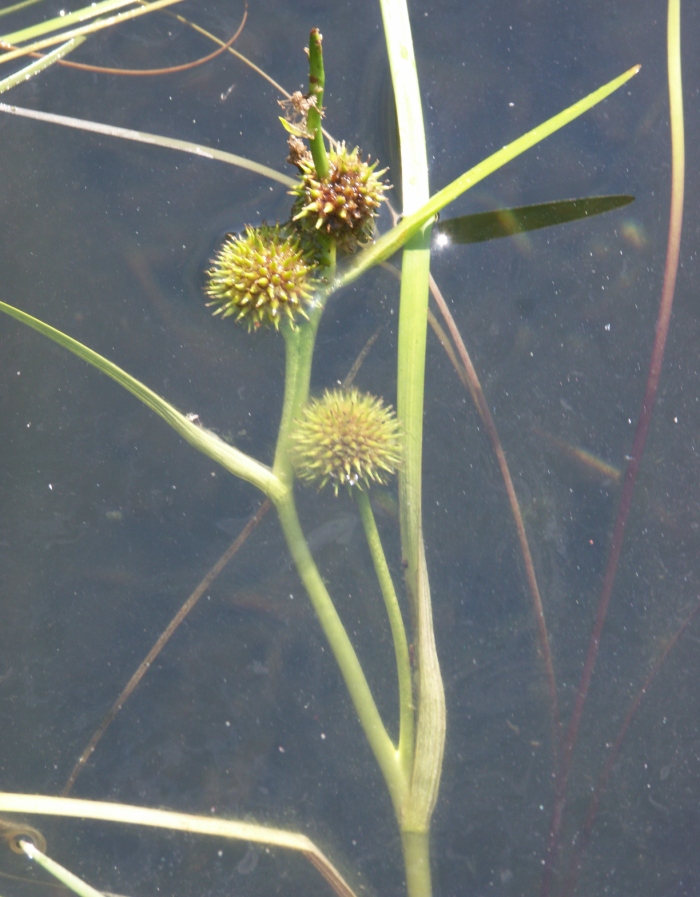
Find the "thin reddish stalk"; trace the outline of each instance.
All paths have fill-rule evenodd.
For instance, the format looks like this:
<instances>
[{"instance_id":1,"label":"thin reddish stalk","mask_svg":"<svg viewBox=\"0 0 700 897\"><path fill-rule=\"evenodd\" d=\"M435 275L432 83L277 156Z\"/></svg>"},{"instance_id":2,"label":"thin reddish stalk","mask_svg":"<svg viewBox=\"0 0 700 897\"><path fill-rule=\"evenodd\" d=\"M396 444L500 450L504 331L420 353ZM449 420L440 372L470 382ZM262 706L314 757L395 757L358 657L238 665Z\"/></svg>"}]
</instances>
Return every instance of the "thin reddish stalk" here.
<instances>
[{"instance_id":1,"label":"thin reddish stalk","mask_svg":"<svg viewBox=\"0 0 700 897\"><path fill-rule=\"evenodd\" d=\"M58 60L58 63L71 68L92 72L128 76L146 76L170 74L185 71L202 65L212 60L231 47L243 31L248 13L246 5L240 25L231 38L214 51L193 61L170 67L151 69L126 69L97 66L65 60Z\"/></svg>"},{"instance_id":2,"label":"thin reddish stalk","mask_svg":"<svg viewBox=\"0 0 700 897\"><path fill-rule=\"evenodd\" d=\"M497 429L484 395L478 376L454 319L436 282L431 273L430 278L430 290L447 326L459 356L458 361L449 339L436 320L429 308L428 313L429 323L453 365L461 381L469 391L485 428L498 462L516 527L517 536L524 562L527 582L537 626L538 646L545 668L549 695L552 730L552 749L556 768L561 736L561 729L555 673L542 601L520 507L506 458ZM382 266L400 280L401 272L391 263L383 262ZM399 219L390 204L390 210L395 223Z\"/></svg>"},{"instance_id":3,"label":"thin reddish stalk","mask_svg":"<svg viewBox=\"0 0 700 897\"><path fill-rule=\"evenodd\" d=\"M70 793L79 775L105 733L123 706L137 687L157 657L180 625L215 579L240 549L270 509L272 504L267 498L229 547L208 572L172 619L138 667L102 721L76 763L62 791L64 797Z\"/></svg>"},{"instance_id":4,"label":"thin reddish stalk","mask_svg":"<svg viewBox=\"0 0 700 897\"><path fill-rule=\"evenodd\" d=\"M615 740L610 748L606 762L591 799L585 820L580 829L575 853L562 891L563 897L571 897L575 891L582 858L589 842L600 801L606 789L613 767L617 760L622 743L639 708L651 685L676 644L700 610L700 600L664 646L662 651L635 697L621 725Z\"/></svg>"},{"instance_id":5,"label":"thin reddish stalk","mask_svg":"<svg viewBox=\"0 0 700 897\"><path fill-rule=\"evenodd\" d=\"M555 762L559 752L560 722L555 672L542 601L521 510L503 447L494 421L484 395L478 376L456 324L436 282L431 275L430 282L431 293L443 317L465 370L469 389L492 446L505 486L525 567L526 578L531 598L537 629L539 653L544 664L548 687L553 735L552 739Z\"/></svg>"},{"instance_id":6,"label":"thin reddish stalk","mask_svg":"<svg viewBox=\"0 0 700 897\"><path fill-rule=\"evenodd\" d=\"M657 393L672 310L679 259L682 224L684 188L684 138L680 49L680 0L669 0L668 21L668 67L672 156L672 181L668 241L663 286L647 382L629 461L626 471L595 620L570 722L562 745L561 762L557 770L554 800L542 884L542 897L549 897L553 872L557 854L572 758L608 611L637 478Z\"/></svg>"},{"instance_id":7,"label":"thin reddish stalk","mask_svg":"<svg viewBox=\"0 0 700 897\"><path fill-rule=\"evenodd\" d=\"M240 25L233 35L226 43L222 43L216 50L204 56L190 62L174 66L154 69L125 69L99 66L62 59L57 60L57 64L70 68L97 73L130 76L145 76L171 74L180 72L200 66L214 59L226 50L230 49L242 32L246 22L248 12L246 4L243 16ZM19 49L12 45L1 42L2 49L14 50ZM41 58L44 54L36 52L26 54L33 58Z\"/></svg>"}]
</instances>

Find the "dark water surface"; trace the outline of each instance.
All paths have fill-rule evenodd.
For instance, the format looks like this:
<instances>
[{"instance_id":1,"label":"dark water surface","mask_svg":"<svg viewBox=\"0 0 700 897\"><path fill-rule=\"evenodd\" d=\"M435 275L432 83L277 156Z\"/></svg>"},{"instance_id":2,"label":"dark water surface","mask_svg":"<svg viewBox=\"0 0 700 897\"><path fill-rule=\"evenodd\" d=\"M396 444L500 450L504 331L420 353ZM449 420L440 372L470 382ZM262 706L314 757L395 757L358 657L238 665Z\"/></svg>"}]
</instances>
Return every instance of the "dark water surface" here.
<instances>
[{"instance_id":1,"label":"dark water surface","mask_svg":"<svg viewBox=\"0 0 700 897\"><path fill-rule=\"evenodd\" d=\"M453 2L411 5L435 190L480 159L634 64L643 63L641 75L591 113L462 197L448 215L603 193L631 193L635 204L599 218L513 239L436 251L433 268L474 359L505 446L528 529L549 623L563 715L568 719L590 632L620 490L613 475L570 456L573 447L623 470L639 413L663 274L670 176L663 3ZM193 451L130 395L42 337L3 317L0 321L0 788L57 795L100 720L165 625L229 543L236 524L257 508L260 496ZM281 403L284 358L282 338L223 324L204 308L200 275L223 232L288 216L285 188L220 163L4 116L0 121L0 298L39 316L98 350L250 453L270 462ZM103 740L75 787L74 795L249 819L301 830L317 840L369 895L404 894L399 844L389 800L271 514L181 627ZM426 404L425 527L439 650L448 700L448 743L433 840L436 895L538 895L553 792L547 697L522 566L502 481L476 413L436 340L430 337ZM564 828L562 873L609 746L649 669L700 597L698 233L698 8L686 3L684 17L688 174L682 265L661 386L598 663L576 753ZM700 814L700 628L691 625L654 681L624 742L583 863L578 893L675 897L698 894ZM205 67L170 76L130 79L54 68L6 96L10 103L198 141L284 169L285 141L274 90L239 62L223 56ZM304 45L313 24L323 30L328 84L326 125L334 135L396 165L388 76L378 6L368 0L252 2L239 49L291 90L305 84ZM41 819L52 854L104 890L126 894L329 894L326 884L299 859L209 841L79 822ZM389 633L352 503L308 491L299 497L305 527L316 534L316 553L384 713L393 720L396 700ZM343 378L370 334L385 325L357 383L394 402L397 289L389 275L376 271L332 301L321 325L313 378L317 390ZM128 68L175 64L210 51L208 43L162 13L88 40L75 59ZM203 0L176 9L224 38L237 28L243 4ZM379 521L398 582L400 566L390 489ZM59 9L54 3L0 20L2 32ZM0 894L45 894L38 885L2 877ZM38 879L19 858L2 854L0 872Z\"/></svg>"}]
</instances>

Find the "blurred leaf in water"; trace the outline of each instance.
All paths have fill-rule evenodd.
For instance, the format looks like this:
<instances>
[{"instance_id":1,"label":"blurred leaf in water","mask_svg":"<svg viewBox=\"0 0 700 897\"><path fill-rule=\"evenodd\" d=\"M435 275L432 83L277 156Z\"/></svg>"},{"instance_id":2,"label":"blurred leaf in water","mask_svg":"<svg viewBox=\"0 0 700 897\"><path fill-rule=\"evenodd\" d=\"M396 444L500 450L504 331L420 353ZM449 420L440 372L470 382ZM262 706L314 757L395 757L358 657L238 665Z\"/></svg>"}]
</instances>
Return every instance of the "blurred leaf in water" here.
<instances>
[{"instance_id":1,"label":"blurred leaf in water","mask_svg":"<svg viewBox=\"0 0 700 897\"><path fill-rule=\"evenodd\" d=\"M627 195L610 195L552 202L475 214L448 219L440 222L434 228L438 245L449 243L462 244L480 242L570 222L593 216L625 206L633 201L634 197Z\"/></svg>"}]
</instances>

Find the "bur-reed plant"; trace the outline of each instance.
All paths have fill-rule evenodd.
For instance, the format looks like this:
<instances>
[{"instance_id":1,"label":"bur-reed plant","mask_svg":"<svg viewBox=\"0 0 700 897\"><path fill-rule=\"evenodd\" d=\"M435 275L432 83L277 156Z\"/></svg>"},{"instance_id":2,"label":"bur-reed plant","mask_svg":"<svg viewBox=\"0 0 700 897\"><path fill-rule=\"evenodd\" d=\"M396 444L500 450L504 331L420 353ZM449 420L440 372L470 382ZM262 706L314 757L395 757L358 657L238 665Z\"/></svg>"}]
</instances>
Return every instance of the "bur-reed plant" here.
<instances>
[{"instance_id":1,"label":"bur-reed plant","mask_svg":"<svg viewBox=\"0 0 700 897\"><path fill-rule=\"evenodd\" d=\"M401 836L408 893L414 897L430 895L430 825L440 787L446 724L444 689L433 630L432 605L423 535L422 502L424 387L431 226L436 215L460 194L609 95L637 70L632 70L492 156L434 195L430 194L420 98L407 11L401 2L382 4L389 57L394 82L401 150L402 218L392 229L372 241L372 217L383 201L383 175L349 144L329 144L322 135L320 112L326 109L321 35L314 29L309 44L310 78L303 119L291 126L291 156L300 172L288 220L276 225L257 223L228 238L211 263L204 291L221 318L232 317L256 338L261 327L279 331L286 347L285 393L273 462L270 466L232 446L96 352L25 313L2 303L2 309L81 357L125 387L205 455L263 492L276 508L291 555L342 674L358 718L386 783ZM379 710L362 665L307 544L297 516L295 478L353 495L391 624L399 694L398 736ZM399 252L403 251L398 341L396 418L387 403L357 390L334 391L310 400L311 367L320 320L334 293ZM384 484L392 473L398 473L403 585L387 564L372 511L371 485ZM561 740L556 690L549 689L557 779L555 809L560 809L576 734ZM3 808L90 815L85 805L6 799ZM552 874L560 833L555 811L545 877ZM540 630L540 650L549 664L546 630ZM283 843L279 833L269 834L270 843ZM344 193L349 174L358 181ZM326 871L339 890L346 885ZM403 587L407 606L401 607Z\"/></svg>"}]
</instances>

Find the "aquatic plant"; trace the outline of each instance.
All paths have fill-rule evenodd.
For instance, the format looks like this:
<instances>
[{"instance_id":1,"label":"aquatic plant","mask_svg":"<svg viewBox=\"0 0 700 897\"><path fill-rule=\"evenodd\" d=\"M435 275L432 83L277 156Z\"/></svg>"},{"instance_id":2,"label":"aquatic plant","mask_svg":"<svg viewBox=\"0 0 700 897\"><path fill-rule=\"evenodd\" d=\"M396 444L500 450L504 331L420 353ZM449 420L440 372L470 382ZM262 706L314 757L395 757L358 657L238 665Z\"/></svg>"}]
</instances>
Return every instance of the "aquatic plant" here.
<instances>
[{"instance_id":1,"label":"aquatic plant","mask_svg":"<svg viewBox=\"0 0 700 897\"><path fill-rule=\"evenodd\" d=\"M299 477L322 488L331 481L336 495L341 486L364 489L373 484L385 485L401 464L401 443L399 427L392 409L386 407L381 400L352 388L348 390L327 391L320 399L313 399L305 407L290 434L293 462Z\"/></svg>"},{"instance_id":2,"label":"aquatic plant","mask_svg":"<svg viewBox=\"0 0 700 897\"><path fill-rule=\"evenodd\" d=\"M357 220L360 233L339 231L344 203L329 196L327 184L338 170L333 154L346 151L325 147L320 127L324 85L319 81L320 35L312 31L310 46L311 78L307 96L315 98L306 120L291 137L309 141L310 158L296 147L303 179L292 189L304 204L291 209L289 226L300 227L292 238L276 228L252 230L225 243L237 269L227 283L220 272L223 249L215 256L206 293L226 313L253 327L270 322L283 333L287 355L284 403L272 466L226 443L194 416L182 413L107 359L27 314L3 304L2 309L63 345L126 387L208 457L261 490L276 507L290 551L342 673L357 714L385 780L402 837L408 892L415 897L430 894L429 832L440 783L446 722L443 685L435 644L422 519L422 434L430 230L435 215L459 194L626 82L629 72L555 119L504 148L432 197L427 186L427 159L407 12L401 4L386 4L387 37L396 90L402 157L403 217L395 227L369 244L371 214L380 208L379 174L365 168L360 184L371 184L372 199ZM305 541L298 517L293 487L302 448L311 446L311 435L302 426L318 415L320 403L309 398L316 332L330 296L400 250L404 252L398 348L397 407L401 445L401 460L394 445L385 460L387 468L398 467L400 482L401 565L394 562L395 571L405 569L411 652L395 588L365 490L353 490L389 619L396 660L399 701L398 738L391 738L392 726L377 707L368 678ZM554 754L559 754L554 816L545 871L547 890L561 840L561 814L586 686L580 690L573 728L565 739L561 735L556 691L550 693ZM117 818L119 810L80 802L24 801L4 796L1 808L72 813L82 817ZM302 849L322 864L307 842L242 825L237 837ZM184 820L145 810L131 819L152 825L185 825ZM211 826L188 819L193 830L223 833L235 827L211 819ZM372 477L366 459L358 459L354 469L368 480L384 478L381 472ZM346 884L325 865L326 874L341 893ZM478 400L478 387L466 375L469 363L463 355L461 369ZM273 254L282 250L283 262L274 272L269 268ZM338 480L337 468L321 468L321 475ZM356 250L349 259L336 259L336 250ZM539 639L542 656L547 654L546 628ZM351 168L360 164L358 152L353 151ZM361 433L349 442L375 439ZM315 280L309 284L312 255ZM638 466L642 450L632 454ZM13 845L22 836L13 831ZM245 383L243 373L234 388ZM244 267L253 259L255 270Z\"/></svg>"},{"instance_id":3,"label":"aquatic plant","mask_svg":"<svg viewBox=\"0 0 700 897\"><path fill-rule=\"evenodd\" d=\"M287 319L293 326L297 316L308 317L304 307L311 302L313 294L313 261L305 257L298 235L277 225L273 227L263 225L259 228L247 227L245 236L230 235L219 250L207 274L206 293L210 300L208 304L218 306L213 314L220 314L225 318L235 314L237 321L245 321L249 329L257 329L261 324L270 323L279 328L280 321Z\"/></svg>"}]
</instances>

